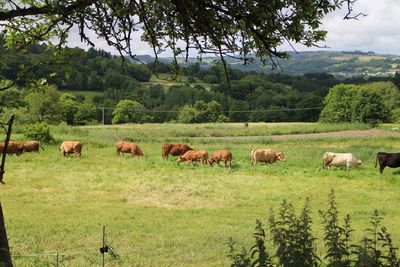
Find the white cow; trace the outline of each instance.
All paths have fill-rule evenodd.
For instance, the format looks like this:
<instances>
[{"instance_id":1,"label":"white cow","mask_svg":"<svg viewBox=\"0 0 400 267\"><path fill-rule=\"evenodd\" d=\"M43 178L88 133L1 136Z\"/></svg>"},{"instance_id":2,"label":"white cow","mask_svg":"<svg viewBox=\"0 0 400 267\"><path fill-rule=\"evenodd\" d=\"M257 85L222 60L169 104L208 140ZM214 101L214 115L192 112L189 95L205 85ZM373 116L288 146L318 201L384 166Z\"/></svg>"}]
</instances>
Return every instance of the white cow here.
<instances>
[{"instance_id":1,"label":"white cow","mask_svg":"<svg viewBox=\"0 0 400 267\"><path fill-rule=\"evenodd\" d=\"M330 168L330 166L334 166L338 167L342 166L346 166L346 168L348 171L350 167L356 166L356 167L362 164L362 161L357 159L352 153L343 153L325 152L323 156L323 168Z\"/></svg>"}]
</instances>

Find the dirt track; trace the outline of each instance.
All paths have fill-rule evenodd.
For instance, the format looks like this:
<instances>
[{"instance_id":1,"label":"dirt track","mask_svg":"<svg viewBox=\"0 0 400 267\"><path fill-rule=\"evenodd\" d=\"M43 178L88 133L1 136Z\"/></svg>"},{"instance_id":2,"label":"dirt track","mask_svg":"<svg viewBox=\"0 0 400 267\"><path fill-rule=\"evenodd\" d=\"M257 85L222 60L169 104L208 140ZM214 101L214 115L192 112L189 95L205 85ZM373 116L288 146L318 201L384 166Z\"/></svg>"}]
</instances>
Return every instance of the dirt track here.
<instances>
[{"instance_id":1,"label":"dirt track","mask_svg":"<svg viewBox=\"0 0 400 267\"><path fill-rule=\"evenodd\" d=\"M254 140L277 139L275 140L284 139L307 139L330 138L337 138L346 137L350 138L363 137L378 137L380 136L385 137L389 136L400 137L400 132L395 132L385 131L377 129L370 129L368 130L355 130L332 132L319 133L299 134L286 134L282 135L262 136L246 136L224 137L200 137L194 139L209 139L232 140Z\"/></svg>"}]
</instances>

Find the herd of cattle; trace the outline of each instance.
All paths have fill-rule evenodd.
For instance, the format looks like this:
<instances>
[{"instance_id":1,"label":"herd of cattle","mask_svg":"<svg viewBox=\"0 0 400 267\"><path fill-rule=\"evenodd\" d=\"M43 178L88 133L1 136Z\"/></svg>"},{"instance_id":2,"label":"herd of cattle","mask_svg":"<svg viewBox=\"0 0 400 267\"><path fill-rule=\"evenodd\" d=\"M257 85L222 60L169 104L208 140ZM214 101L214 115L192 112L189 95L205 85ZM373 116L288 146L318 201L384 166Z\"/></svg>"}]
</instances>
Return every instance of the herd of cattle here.
<instances>
[{"instance_id":1,"label":"herd of cattle","mask_svg":"<svg viewBox=\"0 0 400 267\"><path fill-rule=\"evenodd\" d=\"M196 150L191 148L185 144L172 144L166 143L162 145L162 159L168 159L168 155L177 156L177 162L187 162L192 165L196 160L202 164L208 164L212 167L215 162L219 165L222 160L225 167L231 168L232 154L229 150L218 150L214 152L212 157L209 158L207 150ZM358 159L351 153L340 153L326 152L323 156L323 167L328 169L332 166L340 167L344 165L348 171L350 167L355 167L361 165L362 161ZM285 157L283 152L277 151L270 149L253 149L251 152L252 165L262 162L267 164L271 164L277 161L285 161ZM10 141L7 149L7 153L14 154L18 156L24 152L39 152L40 145L38 141ZM381 174L386 166L393 168L400 167L400 153L394 153L378 152L376 157L375 168L379 162ZM117 155L124 155L124 153L129 153L133 156L145 156L138 144L119 140L116 144L116 149ZM60 147L60 151L63 157L69 154L77 154L80 158L83 144L79 141L64 141ZM0 153L3 153L4 147L4 142L0 142Z\"/></svg>"}]
</instances>

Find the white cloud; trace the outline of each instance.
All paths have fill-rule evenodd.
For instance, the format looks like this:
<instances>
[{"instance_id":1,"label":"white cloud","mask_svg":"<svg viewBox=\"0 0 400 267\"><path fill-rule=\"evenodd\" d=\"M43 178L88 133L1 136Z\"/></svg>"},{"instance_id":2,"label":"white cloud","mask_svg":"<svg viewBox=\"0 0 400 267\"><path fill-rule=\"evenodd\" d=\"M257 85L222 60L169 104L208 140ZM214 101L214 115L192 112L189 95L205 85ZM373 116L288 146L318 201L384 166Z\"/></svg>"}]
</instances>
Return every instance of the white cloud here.
<instances>
[{"instance_id":1,"label":"white cloud","mask_svg":"<svg viewBox=\"0 0 400 267\"><path fill-rule=\"evenodd\" d=\"M319 50L342 51L350 51L354 50L371 51L378 53L400 54L400 33L397 26L400 25L400 1L396 0L358 0L354 7L354 13L362 12L367 14L367 17L360 16L358 20L342 20L346 13L345 6L343 9L330 14L324 18L322 29L328 31L326 41L320 44L320 46L328 45L329 49L310 48L300 45L295 45L297 51L302 51ZM153 54L151 47L140 40L140 32L136 32L133 36L133 45L134 53L139 55L146 54ZM105 40L99 39L94 34L87 32L96 45L96 48L101 49L117 54L116 50L108 46ZM87 48L89 47L81 42L77 29L74 29L69 40L69 46ZM285 50L292 50L288 43L279 48ZM171 53L166 52L163 56L171 56Z\"/></svg>"},{"instance_id":2,"label":"white cloud","mask_svg":"<svg viewBox=\"0 0 400 267\"><path fill-rule=\"evenodd\" d=\"M385 53L400 54L400 46L398 45L400 41L400 34L397 25L400 25L400 1L386 0L359 0L354 7L354 13L362 12L367 14L367 17L360 16L358 20L342 20L346 13L344 9L328 15L324 20L322 29L328 31L326 41L320 45L326 45L330 47L328 50L335 51L351 50L374 51L378 53ZM303 46L295 46L299 51L304 50L318 50L315 48L307 48ZM282 49L286 50L291 48L285 44Z\"/></svg>"}]
</instances>

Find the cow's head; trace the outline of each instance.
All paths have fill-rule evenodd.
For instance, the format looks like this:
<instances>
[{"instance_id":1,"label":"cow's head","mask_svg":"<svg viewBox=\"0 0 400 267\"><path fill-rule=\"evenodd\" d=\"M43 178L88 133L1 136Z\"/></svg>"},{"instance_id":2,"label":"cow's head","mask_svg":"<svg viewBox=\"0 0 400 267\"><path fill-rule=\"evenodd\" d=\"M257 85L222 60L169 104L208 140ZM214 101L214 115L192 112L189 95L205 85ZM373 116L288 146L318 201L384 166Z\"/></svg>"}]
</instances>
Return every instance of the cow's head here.
<instances>
[{"instance_id":1,"label":"cow's head","mask_svg":"<svg viewBox=\"0 0 400 267\"><path fill-rule=\"evenodd\" d=\"M184 161L185 160L181 157L183 156L178 156L177 161L177 163Z\"/></svg>"},{"instance_id":2,"label":"cow's head","mask_svg":"<svg viewBox=\"0 0 400 267\"><path fill-rule=\"evenodd\" d=\"M212 157L208 159L208 163L212 168L213 164L217 161L213 158L215 157Z\"/></svg>"},{"instance_id":3,"label":"cow's head","mask_svg":"<svg viewBox=\"0 0 400 267\"><path fill-rule=\"evenodd\" d=\"M285 157L283 152L277 152L276 155L278 160L282 161L286 161Z\"/></svg>"},{"instance_id":4,"label":"cow's head","mask_svg":"<svg viewBox=\"0 0 400 267\"><path fill-rule=\"evenodd\" d=\"M361 160L357 160L357 164L359 167L362 163L362 161Z\"/></svg>"}]
</instances>

